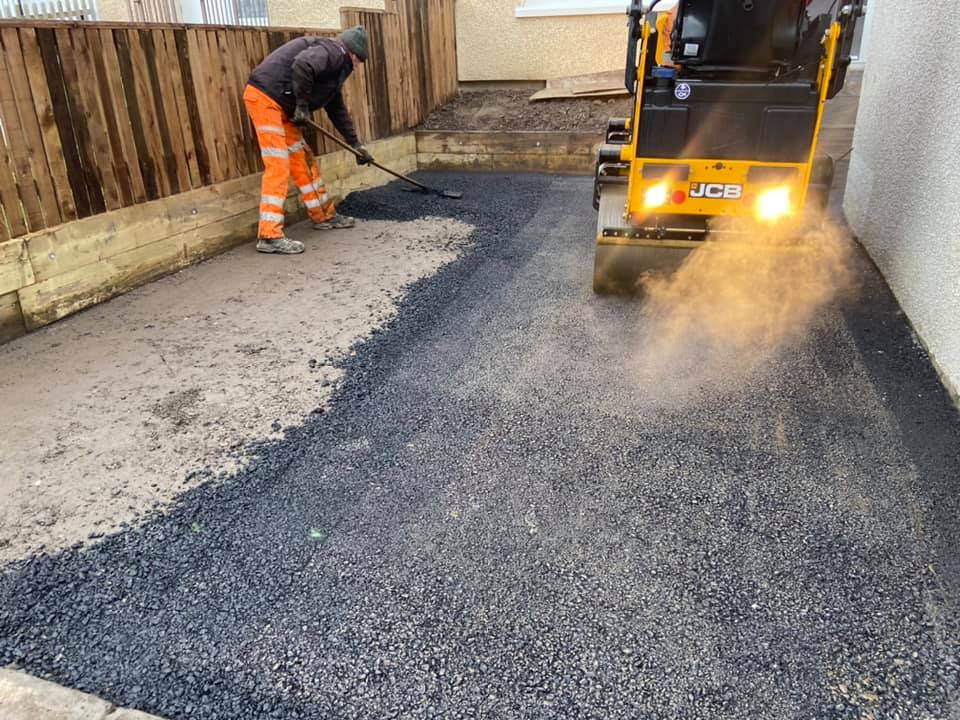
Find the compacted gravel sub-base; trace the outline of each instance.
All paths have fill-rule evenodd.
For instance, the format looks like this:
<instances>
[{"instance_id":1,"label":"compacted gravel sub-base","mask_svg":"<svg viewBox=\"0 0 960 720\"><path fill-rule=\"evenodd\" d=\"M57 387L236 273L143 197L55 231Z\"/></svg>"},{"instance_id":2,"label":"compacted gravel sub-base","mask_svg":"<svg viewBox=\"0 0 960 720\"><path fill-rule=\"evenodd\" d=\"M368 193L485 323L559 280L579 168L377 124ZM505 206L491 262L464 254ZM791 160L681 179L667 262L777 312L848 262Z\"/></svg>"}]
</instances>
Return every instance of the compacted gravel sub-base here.
<instances>
[{"instance_id":1,"label":"compacted gravel sub-base","mask_svg":"<svg viewBox=\"0 0 960 720\"><path fill-rule=\"evenodd\" d=\"M647 319L638 301L594 297L590 290L594 223L588 178L423 174L428 183L468 192L460 203L383 188L353 196L342 209L361 218L410 219L424 215L454 215L477 228L475 250L413 287L392 324L359 347L330 406L282 440L260 446L254 466L226 483L190 490L168 515L101 543L8 566L0 578L0 665L8 663L125 705L173 719L320 718L946 718L956 711L960 420L884 284L865 257L854 260L860 289L827 308L811 335L733 393L706 390L675 405L633 371Z\"/></svg>"}]
</instances>

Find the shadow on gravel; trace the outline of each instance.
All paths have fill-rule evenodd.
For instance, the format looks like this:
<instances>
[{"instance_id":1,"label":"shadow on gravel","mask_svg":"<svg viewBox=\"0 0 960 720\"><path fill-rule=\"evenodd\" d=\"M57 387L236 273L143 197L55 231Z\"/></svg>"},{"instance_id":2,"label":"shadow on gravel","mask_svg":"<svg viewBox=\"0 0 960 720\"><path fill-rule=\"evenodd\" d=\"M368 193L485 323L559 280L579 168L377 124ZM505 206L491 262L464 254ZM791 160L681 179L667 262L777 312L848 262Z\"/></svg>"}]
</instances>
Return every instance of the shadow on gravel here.
<instances>
[{"instance_id":1,"label":"shadow on gravel","mask_svg":"<svg viewBox=\"0 0 960 720\"><path fill-rule=\"evenodd\" d=\"M851 336L875 385L884 390L886 403L896 421L899 438L916 470L917 478L916 489L920 502L917 530L927 536L937 559L933 568L936 574L938 599L951 605L954 611L960 612L960 413L941 382L934 367L885 281L861 248L861 262L870 269L862 274L861 301L846 308L844 317Z\"/></svg>"},{"instance_id":2,"label":"shadow on gravel","mask_svg":"<svg viewBox=\"0 0 960 720\"><path fill-rule=\"evenodd\" d=\"M737 394L680 410L651 407L621 361L640 338L641 313L633 302L591 296L589 286L593 223L589 178L423 174L428 182L467 193L461 202L403 192L395 185L354 195L341 209L362 219L455 216L477 227L474 250L412 287L391 325L356 348L330 410L253 451L255 462L238 476L197 487L148 524L93 545L14 564L0 574L0 665L12 662L34 673L173 720L271 718L727 718L943 718L955 702L958 673L956 620L929 569L954 539L960 425L884 286L861 256L865 300L853 307L825 311L830 320L770 374Z\"/></svg>"}]
</instances>

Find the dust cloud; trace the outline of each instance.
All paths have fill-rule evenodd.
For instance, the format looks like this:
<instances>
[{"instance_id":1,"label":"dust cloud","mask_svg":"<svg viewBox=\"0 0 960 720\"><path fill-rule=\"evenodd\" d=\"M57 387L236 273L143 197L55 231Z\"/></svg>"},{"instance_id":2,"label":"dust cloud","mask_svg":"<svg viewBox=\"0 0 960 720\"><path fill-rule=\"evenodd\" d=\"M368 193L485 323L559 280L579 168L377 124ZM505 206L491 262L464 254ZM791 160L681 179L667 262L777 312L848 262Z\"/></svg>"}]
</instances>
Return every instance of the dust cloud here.
<instances>
[{"instance_id":1,"label":"dust cloud","mask_svg":"<svg viewBox=\"0 0 960 720\"><path fill-rule=\"evenodd\" d=\"M747 381L757 379L779 357L799 347L816 327L823 311L839 294L852 289L851 241L848 235L829 219L820 217L804 224L803 230L774 228L743 220L725 219L714 224L711 239L690 254L679 269L669 276L652 276L643 280L645 327L643 346L637 366L651 395L675 405L697 394L736 392Z\"/></svg>"}]
</instances>

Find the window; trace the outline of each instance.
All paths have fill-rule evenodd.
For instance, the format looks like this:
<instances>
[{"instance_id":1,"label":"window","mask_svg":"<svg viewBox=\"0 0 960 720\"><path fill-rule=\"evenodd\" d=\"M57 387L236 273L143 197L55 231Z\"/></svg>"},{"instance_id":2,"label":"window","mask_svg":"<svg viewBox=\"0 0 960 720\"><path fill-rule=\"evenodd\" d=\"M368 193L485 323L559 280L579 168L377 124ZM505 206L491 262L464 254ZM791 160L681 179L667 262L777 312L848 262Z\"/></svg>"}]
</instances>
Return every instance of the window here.
<instances>
[{"instance_id":1,"label":"window","mask_svg":"<svg viewBox=\"0 0 960 720\"><path fill-rule=\"evenodd\" d=\"M515 10L516 17L535 17L573 15L611 14L625 14L628 4L628 0L523 0Z\"/></svg>"}]
</instances>

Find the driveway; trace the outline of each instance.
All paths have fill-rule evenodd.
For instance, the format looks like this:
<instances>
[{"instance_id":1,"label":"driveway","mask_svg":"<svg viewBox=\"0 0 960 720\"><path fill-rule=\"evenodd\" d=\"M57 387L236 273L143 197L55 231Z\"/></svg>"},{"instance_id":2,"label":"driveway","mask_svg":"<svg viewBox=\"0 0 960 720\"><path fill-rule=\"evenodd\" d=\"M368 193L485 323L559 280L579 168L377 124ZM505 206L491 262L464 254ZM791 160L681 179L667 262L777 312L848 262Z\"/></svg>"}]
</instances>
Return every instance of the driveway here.
<instances>
[{"instance_id":1,"label":"driveway","mask_svg":"<svg viewBox=\"0 0 960 720\"><path fill-rule=\"evenodd\" d=\"M958 718L957 600L960 594L960 419L880 276L851 243L826 239L842 266L801 264L796 272L745 275L760 302L756 313L731 319L729 285L719 294L709 273L656 289L652 302L594 297L590 290L594 225L590 179L537 176L424 175L437 184L467 191L462 203L411 195L391 186L353 196L343 210L362 218L398 222L445 214L475 227L472 249L411 289L390 322L343 361L344 376L325 410L262 447L239 475L190 489L168 512L95 544L8 565L0 578L0 665L12 662L37 674L170 719L313 718L796 718ZM721 256L734 273L744 262Z\"/></svg>"}]
</instances>

